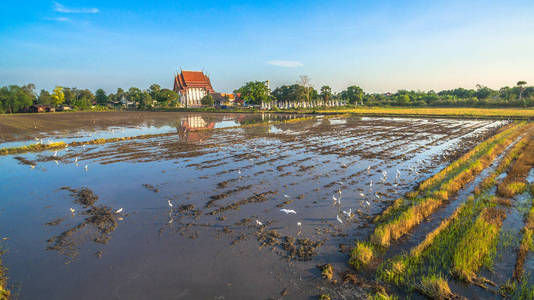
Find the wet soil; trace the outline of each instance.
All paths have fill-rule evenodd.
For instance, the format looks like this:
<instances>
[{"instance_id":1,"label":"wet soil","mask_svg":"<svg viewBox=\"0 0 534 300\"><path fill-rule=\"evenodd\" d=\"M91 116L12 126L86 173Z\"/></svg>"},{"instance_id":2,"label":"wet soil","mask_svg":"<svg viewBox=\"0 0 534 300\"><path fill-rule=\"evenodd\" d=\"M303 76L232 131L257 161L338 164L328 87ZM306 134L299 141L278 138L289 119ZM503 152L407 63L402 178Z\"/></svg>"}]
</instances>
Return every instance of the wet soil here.
<instances>
[{"instance_id":1,"label":"wet soil","mask_svg":"<svg viewBox=\"0 0 534 300\"><path fill-rule=\"evenodd\" d=\"M474 145L495 132L504 122L475 120L336 117L327 118L319 116L305 121L225 129L182 130L180 126L171 133L147 138L73 147L61 151L18 155L33 164L33 168L10 156L0 157L0 165L16 177L0 174L0 188L5 191L0 220L1 235L10 235L10 251L3 260L10 270L11 281L23 283L21 299L40 297L67 299L83 294L90 298L185 298L218 299L261 298L308 299L324 293L340 299L364 298L375 286L363 277L354 275L347 263L349 251L354 240L367 238L374 225L369 221L397 198L409 191ZM159 124L177 120L175 112L157 119L151 112L128 121L120 121L134 113L126 113L120 119L95 121L95 125L77 125L88 130L101 126L129 126L136 122L152 122ZM337 283L323 279L318 265L332 265ZM89 289L81 277L90 278L99 289ZM49 122L47 135L62 135ZM30 190L19 178L31 179L34 184ZM207 114L201 120L213 118Z\"/></svg>"}]
</instances>

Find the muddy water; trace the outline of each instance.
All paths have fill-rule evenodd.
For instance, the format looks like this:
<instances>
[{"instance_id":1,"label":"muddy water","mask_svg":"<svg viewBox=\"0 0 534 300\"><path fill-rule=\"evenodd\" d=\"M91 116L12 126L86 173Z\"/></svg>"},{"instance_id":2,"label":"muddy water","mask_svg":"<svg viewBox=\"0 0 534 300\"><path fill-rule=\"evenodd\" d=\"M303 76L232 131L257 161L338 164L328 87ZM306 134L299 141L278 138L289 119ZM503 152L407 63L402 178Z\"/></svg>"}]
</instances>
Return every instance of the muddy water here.
<instances>
[{"instance_id":1,"label":"muddy water","mask_svg":"<svg viewBox=\"0 0 534 300\"><path fill-rule=\"evenodd\" d=\"M245 124L262 119L261 115L225 115L176 113L174 118L159 120L155 113L147 117L146 124L158 121L167 134L151 138L72 148L63 151L0 157L0 237L7 237L2 246L9 251L2 258L13 290L23 299L47 298L60 299L126 298L131 299L161 298L192 299L307 299L323 293L346 299L366 297L366 290L349 284L328 283L321 279L317 265L333 263L336 279L341 282L340 273L349 271L346 250L355 240L366 238L373 227L368 220L390 203L504 124L494 121L338 117L328 118L319 116L306 121L235 128L234 124ZM91 139L84 131L102 135L123 131L121 125L114 122L113 127L73 128L71 132L61 132L55 127L39 134L50 139L63 140L69 137ZM132 135L154 133L149 126L140 126ZM4 141L17 142L16 138L8 137ZM125 133L133 125L124 124Z\"/></svg>"}]
</instances>

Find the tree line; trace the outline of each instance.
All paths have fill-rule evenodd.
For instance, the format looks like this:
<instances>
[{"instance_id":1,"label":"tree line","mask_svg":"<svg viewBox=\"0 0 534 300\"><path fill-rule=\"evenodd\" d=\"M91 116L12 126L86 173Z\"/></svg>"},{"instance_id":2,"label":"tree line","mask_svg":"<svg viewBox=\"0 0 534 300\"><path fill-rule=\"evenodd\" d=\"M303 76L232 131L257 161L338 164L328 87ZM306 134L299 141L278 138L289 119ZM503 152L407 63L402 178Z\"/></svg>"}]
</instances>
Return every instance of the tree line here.
<instances>
[{"instance_id":1,"label":"tree line","mask_svg":"<svg viewBox=\"0 0 534 300\"><path fill-rule=\"evenodd\" d=\"M178 104L178 94L169 89L162 88L157 84L152 84L148 89L144 90L134 87L125 90L118 88L116 92L108 94L102 89L95 90L95 93L87 89L82 89L57 86L50 92L44 89L37 93L34 84L28 84L23 86L13 85L0 87L0 113L14 113L24 111L32 105L47 105L56 107L63 106L69 106L75 109L82 110L98 107L106 107L121 106L125 103L137 108L141 109L157 107L176 107Z\"/></svg>"},{"instance_id":2,"label":"tree line","mask_svg":"<svg viewBox=\"0 0 534 300\"><path fill-rule=\"evenodd\" d=\"M394 93L365 93L361 87L353 85L338 93L334 93L330 87L324 84L318 91L312 86L307 76L301 76L300 80L292 85L282 85L271 92L263 81L249 82L233 92L239 93L245 102L256 105L263 103L282 102L313 102L340 101L352 105L385 106L435 106L480 107L492 106L497 107L534 107L534 86L526 87L526 81L519 81L514 87L504 87L498 90L494 90L486 86L478 85L473 89L456 88L451 90L436 91L416 91L400 90Z\"/></svg>"},{"instance_id":3,"label":"tree line","mask_svg":"<svg viewBox=\"0 0 534 300\"><path fill-rule=\"evenodd\" d=\"M400 90L394 93L366 93L359 86L353 85L338 93L333 92L329 86L325 85L318 90L313 87L308 76L301 76L297 83L290 85L282 85L271 91L265 82L259 81L248 82L233 92L240 95L240 99L248 104L257 105L264 103L289 103L293 102L323 104L329 101L338 101L351 105L386 106L428 106L471 107L534 107L534 87L530 86L524 81L520 81L514 86L501 88L496 90L478 84L474 89L459 88L448 90L436 91L416 91ZM148 89L142 90L133 86L127 90L118 87L115 93L108 94L102 89L98 89L94 93L87 89L57 86L50 92L43 89L36 93L34 84L28 84L23 86L13 85L0 87L0 113L14 113L24 111L31 105L69 106L75 109L83 110L98 107L110 107L126 105L140 109L155 108L170 108L179 107L178 94L169 89L162 88L157 84L152 84ZM214 102L213 97L209 94L201 101L204 106L213 106Z\"/></svg>"}]
</instances>

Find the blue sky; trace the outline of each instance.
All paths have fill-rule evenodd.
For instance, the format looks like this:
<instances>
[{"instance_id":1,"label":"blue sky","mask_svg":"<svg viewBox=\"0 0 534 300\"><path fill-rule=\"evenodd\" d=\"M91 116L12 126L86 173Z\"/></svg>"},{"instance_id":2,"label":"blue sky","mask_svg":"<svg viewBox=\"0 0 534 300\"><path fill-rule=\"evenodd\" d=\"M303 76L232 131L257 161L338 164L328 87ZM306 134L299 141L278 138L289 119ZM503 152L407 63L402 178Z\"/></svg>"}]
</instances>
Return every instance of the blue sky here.
<instances>
[{"instance_id":1,"label":"blue sky","mask_svg":"<svg viewBox=\"0 0 534 300\"><path fill-rule=\"evenodd\" d=\"M227 93L252 80L270 80L273 86L295 83L300 75L308 75L316 89L327 83L337 92L352 84L360 85L367 92L383 92L401 89L436 90L457 87L473 88L477 83L496 88L523 80L534 85L534 1L401 1L176 1L23 1L5 0L0 11L0 85L34 83L39 88L50 89L57 85L113 91L118 87L148 87L152 82L171 89L173 74L181 69L207 71L216 90Z\"/></svg>"}]
</instances>

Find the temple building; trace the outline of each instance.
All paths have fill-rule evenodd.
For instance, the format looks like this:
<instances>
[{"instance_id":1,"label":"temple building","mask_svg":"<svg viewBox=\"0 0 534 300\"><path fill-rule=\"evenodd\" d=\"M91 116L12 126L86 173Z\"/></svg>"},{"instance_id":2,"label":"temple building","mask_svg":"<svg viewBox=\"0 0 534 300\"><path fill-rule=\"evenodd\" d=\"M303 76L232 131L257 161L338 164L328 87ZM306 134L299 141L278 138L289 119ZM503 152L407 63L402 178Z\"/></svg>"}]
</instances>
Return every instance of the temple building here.
<instances>
[{"instance_id":1,"label":"temple building","mask_svg":"<svg viewBox=\"0 0 534 300\"><path fill-rule=\"evenodd\" d=\"M210 81L209 77L201 71L182 71L174 77L174 86L173 90L179 95L179 100L182 105L188 107L201 107L201 99L208 93L215 93Z\"/></svg>"}]
</instances>

